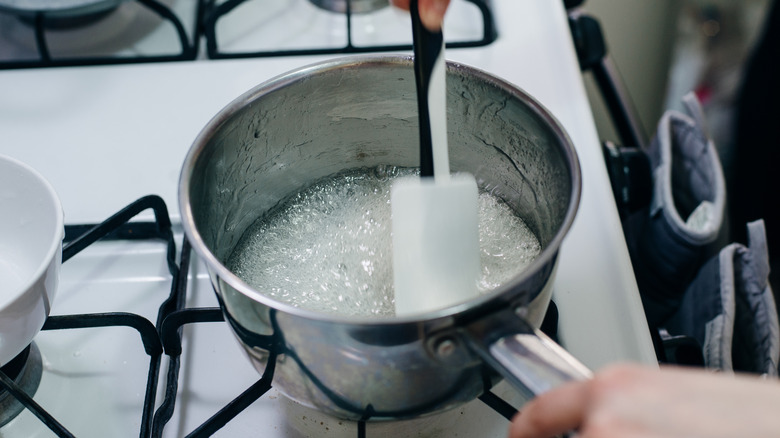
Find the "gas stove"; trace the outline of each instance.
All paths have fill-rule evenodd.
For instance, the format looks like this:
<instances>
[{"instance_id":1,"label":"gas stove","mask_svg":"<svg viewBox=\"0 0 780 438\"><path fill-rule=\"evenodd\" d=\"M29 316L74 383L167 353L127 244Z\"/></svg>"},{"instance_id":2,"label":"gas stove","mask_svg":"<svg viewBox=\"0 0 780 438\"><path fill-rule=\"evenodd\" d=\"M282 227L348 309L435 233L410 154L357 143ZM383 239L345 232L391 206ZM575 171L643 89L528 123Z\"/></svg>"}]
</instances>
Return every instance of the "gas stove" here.
<instances>
[{"instance_id":1,"label":"gas stove","mask_svg":"<svg viewBox=\"0 0 780 438\"><path fill-rule=\"evenodd\" d=\"M87 18L75 19L70 12L10 16L7 0L0 2L0 152L29 164L49 180L62 198L69 241L140 198L130 222L82 250L77 242L62 267L59 290L50 317L27 354L40 357L39 383L32 399L74 436L202 436L214 433L230 436L506 436L509 414L524 401L504 383L494 388L488 396L455 410L427 418L391 423L354 423L331 418L285 399L252 367L221 317L205 268L189 250L181 232L177 198L178 175L185 153L200 129L217 111L248 89L279 74L325 59L363 52L409 52L408 15L388 7L367 11L338 12L339 1L293 1L83 0L100 4ZM445 26L449 59L485 70L527 90L559 119L573 141L582 164L583 190L579 213L561 251L553 298L560 312L558 335L562 344L592 369L617 361L656 362L569 31L563 3L540 0L453 1ZM26 408L0 428L2 436L52 436L52 430ZM160 226L148 202L168 208ZM71 315L108 314L74 321ZM118 33L98 38L103 27ZM121 34L122 28L133 28L135 35ZM0 411L6 411L5 401L0 394Z\"/></svg>"}]
</instances>

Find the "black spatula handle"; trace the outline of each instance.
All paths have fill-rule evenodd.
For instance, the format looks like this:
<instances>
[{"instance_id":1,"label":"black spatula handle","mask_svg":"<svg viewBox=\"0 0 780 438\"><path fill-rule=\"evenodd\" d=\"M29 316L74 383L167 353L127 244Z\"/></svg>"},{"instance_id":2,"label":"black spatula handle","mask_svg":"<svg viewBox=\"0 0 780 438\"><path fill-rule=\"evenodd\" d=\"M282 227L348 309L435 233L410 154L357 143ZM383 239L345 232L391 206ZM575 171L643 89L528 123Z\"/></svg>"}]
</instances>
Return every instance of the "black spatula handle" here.
<instances>
[{"instance_id":1,"label":"black spatula handle","mask_svg":"<svg viewBox=\"0 0 780 438\"><path fill-rule=\"evenodd\" d=\"M411 0L410 5L413 35L414 59L414 64L418 103L420 148L420 171L422 177L434 175L433 158L433 150L429 110L429 87L433 69L439 57L443 56L444 41L442 31L432 32L424 27L420 19L417 0Z\"/></svg>"}]
</instances>

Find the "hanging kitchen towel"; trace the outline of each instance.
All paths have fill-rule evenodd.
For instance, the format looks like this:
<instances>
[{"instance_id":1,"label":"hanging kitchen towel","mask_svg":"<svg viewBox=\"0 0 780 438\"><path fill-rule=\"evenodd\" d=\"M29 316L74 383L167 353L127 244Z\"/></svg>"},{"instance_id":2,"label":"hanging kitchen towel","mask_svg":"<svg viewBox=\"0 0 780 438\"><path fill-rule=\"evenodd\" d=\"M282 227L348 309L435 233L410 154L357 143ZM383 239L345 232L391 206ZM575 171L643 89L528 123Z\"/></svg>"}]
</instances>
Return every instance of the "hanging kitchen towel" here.
<instances>
[{"instance_id":1,"label":"hanging kitchen towel","mask_svg":"<svg viewBox=\"0 0 780 438\"><path fill-rule=\"evenodd\" d=\"M705 133L703 113L694 94L689 94L683 100L691 116L674 111L667 111L660 120L656 134L647 151L652 166L653 195L649 206L628 217L624 223L627 242L646 315L651 327L659 327L676 309L685 290L703 263L719 249L716 241L723 226L725 201L725 185L722 167L713 143Z\"/></svg>"},{"instance_id":2,"label":"hanging kitchen towel","mask_svg":"<svg viewBox=\"0 0 780 438\"><path fill-rule=\"evenodd\" d=\"M719 370L748 372L776 376L780 354L780 326L771 287L768 282L769 268L764 222L760 220L748 224L748 246L736 243L728 245L704 265L686 292L679 309L665 324L670 334L691 336L701 344L706 367Z\"/></svg>"}]
</instances>

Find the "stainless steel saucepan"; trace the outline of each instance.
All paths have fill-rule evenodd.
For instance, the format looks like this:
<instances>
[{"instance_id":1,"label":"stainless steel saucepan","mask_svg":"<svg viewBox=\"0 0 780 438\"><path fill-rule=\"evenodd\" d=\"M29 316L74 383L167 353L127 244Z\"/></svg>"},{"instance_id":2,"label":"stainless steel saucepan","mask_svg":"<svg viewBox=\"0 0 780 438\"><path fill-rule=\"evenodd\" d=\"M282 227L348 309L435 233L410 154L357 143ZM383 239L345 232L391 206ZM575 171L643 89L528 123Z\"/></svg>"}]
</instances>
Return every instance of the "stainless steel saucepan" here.
<instances>
[{"instance_id":1,"label":"stainless steel saucepan","mask_svg":"<svg viewBox=\"0 0 780 438\"><path fill-rule=\"evenodd\" d=\"M286 305L250 287L224 265L246 228L282 199L321 178L348 169L386 165L416 167L418 163L416 96L411 58L399 56L342 58L310 66L274 79L244 94L219 113L201 132L185 159L178 192L185 233L205 263L226 318L258 371L274 365L273 385L293 400L345 419L397 419L421 416L457 406L477 397L503 376L531 396L569 379L587 378L589 371L537 330L547 307L558 250L577 210L580 193L580 171L575 151L560 124L536 101L520 89L482 71L456 64L448 64L447 93L451 169L473 173L481 187L506 201L537 235L543 248L537 259L497 289L463 304L413 317L360 318L319 313Z\"/></svg>"}]
</instances>

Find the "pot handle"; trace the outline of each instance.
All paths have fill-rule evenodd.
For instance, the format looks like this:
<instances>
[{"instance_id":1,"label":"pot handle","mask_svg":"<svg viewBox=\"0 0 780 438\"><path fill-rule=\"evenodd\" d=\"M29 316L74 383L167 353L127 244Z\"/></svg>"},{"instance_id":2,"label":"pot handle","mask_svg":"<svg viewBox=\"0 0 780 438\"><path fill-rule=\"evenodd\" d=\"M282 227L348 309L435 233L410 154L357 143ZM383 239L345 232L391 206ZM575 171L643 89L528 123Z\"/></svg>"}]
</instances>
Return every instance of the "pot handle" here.
<instances>
[{"instance_id":1,"label":"pot handle","mask_svg":"<svg viewBox=\"0 0 780 438\"><path fill-rule=\"evenodd\" d=\"M509 310L505 310L480 319L466 326L467 342L470 348L514 387L530 399L553 388L569 381L592 379L592 372L576 358L539 330L535 329L522 318Z\"/></svg>"}]
</instances>

